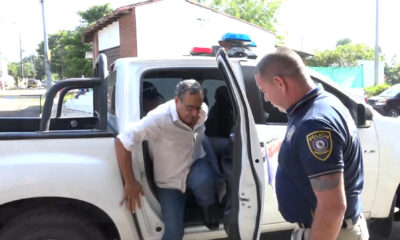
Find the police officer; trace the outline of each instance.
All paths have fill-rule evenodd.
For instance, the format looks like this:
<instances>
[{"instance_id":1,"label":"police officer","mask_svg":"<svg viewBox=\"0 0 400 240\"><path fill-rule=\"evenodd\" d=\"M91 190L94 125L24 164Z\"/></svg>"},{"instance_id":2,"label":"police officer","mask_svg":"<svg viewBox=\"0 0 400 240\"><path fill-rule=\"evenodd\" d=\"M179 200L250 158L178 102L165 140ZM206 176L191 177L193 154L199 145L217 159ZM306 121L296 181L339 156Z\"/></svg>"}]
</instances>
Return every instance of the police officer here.
<instances>
[{"instance_id":1,"label":"police officer","mask_svg":"<svg viewBox=\"0 0 400 240\"><path fill-rule=\"evenodd\" d=\"M287 221L298 224L292 235L292 239L369 239L366 222L362 215L361 193L363 188L363 162L360 141L354 121L346 107L335 97L325 91L321 85L317 85L312 81L302 60L296 53L287 48L279 48L274 52L264 57L257 66L256 81L258 86L263 93L265 101L270 101L274 106L287 113L289 121L287 131L279 153L279 164L276 176L276 190L280 212Z\"/></svg>"}]
</instances>

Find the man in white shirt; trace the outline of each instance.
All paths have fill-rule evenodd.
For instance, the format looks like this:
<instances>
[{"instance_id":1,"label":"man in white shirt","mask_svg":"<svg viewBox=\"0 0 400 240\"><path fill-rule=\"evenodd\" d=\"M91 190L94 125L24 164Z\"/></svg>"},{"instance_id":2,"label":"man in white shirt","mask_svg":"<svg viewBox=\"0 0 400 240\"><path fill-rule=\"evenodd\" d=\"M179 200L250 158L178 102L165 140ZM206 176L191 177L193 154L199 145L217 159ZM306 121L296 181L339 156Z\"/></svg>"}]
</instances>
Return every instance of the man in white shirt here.
<instances>
[{"instance_id":1,"label":"man in white shirt","mask_svg":"<svg viewBox=\"0 0 400 240\"><path fill-rule=\"evenodd\" d=\"M135 146L145 140L149 140L150 152L153 158L154 178L156 184L165 226L163 240L173 240L182 239L184 231L184 213L186 194L186 188L191 188L197 202L205 211L205 224L210 228L218 228L218 220L215 215L215 211L217 199L215 178L202 145L205 129L204 123L207 118L208 108L203 102L203 90L201 86L195 79L181 81L177 86L175 99L160 105L151 111L142 119L129 125L126 129L117 136L115 144L120 168L125 182L123 198L121 204L126 202L128 210L135 212L136 207L141 208L140 195L144 195L141 184L134 178L132 166L131 152Z\"/></svg>"}]
</instances>

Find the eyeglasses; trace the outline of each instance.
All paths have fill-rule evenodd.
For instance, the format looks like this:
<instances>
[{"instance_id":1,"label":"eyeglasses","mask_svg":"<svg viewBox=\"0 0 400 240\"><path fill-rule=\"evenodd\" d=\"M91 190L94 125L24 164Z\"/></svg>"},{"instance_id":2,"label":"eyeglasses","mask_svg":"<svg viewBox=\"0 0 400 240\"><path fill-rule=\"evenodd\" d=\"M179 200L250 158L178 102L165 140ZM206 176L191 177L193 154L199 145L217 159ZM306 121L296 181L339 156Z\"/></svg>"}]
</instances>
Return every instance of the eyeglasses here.
<instances>
[{"instance_id":1,"label":"eyeglasses","mask_svg":"<svg viewBox=\"0 0 400 240\"><path fill-rule=\"evenodd\" d=\"M200 107L196 107L192 105L188 105L182 102L182 103L185 107L186 110L190 112L197 111L195 112L200 112L201 110L201 105Z\"/></svg>"}]
</instances>

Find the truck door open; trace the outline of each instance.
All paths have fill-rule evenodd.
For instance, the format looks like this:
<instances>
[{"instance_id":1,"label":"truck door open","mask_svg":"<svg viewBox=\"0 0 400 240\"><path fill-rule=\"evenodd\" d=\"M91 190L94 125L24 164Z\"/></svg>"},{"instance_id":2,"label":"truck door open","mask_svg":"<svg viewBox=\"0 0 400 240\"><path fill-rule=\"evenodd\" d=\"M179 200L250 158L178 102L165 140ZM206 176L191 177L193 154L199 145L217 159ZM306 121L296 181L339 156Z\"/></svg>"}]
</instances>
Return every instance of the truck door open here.
<instances>
[{"instance_id":1,"label":"truck door open","mask_svg":"<svg viewBox=\"0 0 400 240\"><path fill-rule=\"evenodd\" d=\"M232 134L232 139L234 143L233 155L232 178L231 195L230 193L231 203L231 214L228 222L225 226L229 239L258 239L260 234L260 230L264 201L264 193L265 185L264 181L263 158L260 149L260 145L256 131L253 116L245 95L245 91L243 87L239 82L225 52L221 49L217 55L217 64L223 76L227 82L232 92L233 100L237 113L236 126Z\"/></svg>"}]
</instances>

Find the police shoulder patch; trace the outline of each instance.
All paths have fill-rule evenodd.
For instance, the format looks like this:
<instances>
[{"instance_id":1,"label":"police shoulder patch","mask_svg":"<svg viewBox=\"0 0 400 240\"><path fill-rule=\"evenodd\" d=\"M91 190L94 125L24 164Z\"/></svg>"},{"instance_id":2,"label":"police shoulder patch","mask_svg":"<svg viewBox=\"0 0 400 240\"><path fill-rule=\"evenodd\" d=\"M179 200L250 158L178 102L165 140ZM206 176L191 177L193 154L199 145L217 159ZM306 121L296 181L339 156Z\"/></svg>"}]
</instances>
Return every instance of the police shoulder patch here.
<instances>
[{"instance_id":1,"label":"police shoulder patch","mask_svg":"<svg viewBox=\"0 0 400 240\"><path fill-rule=\"evenodd\" d=\"M320 160L321 161L326 161L330 156L332 152L332 139L331 132L327 130L321 130L319 131L315 131L311 133L306 136L306 140L310 151L316 159Z\"/></svg>"}]
</instances>

